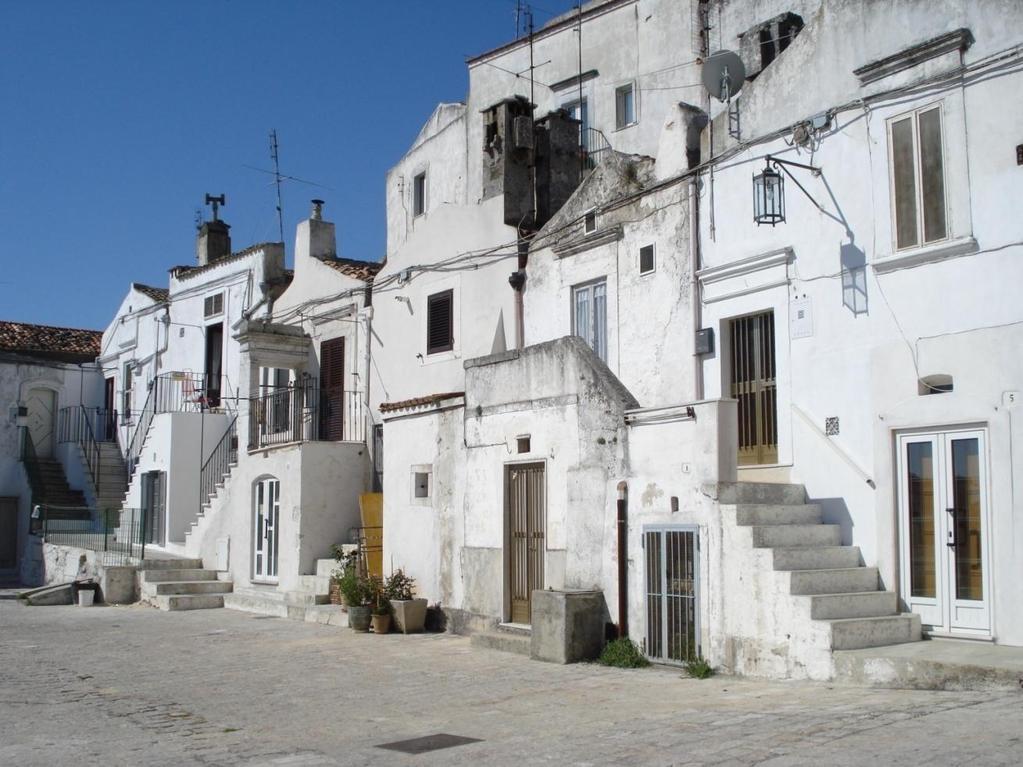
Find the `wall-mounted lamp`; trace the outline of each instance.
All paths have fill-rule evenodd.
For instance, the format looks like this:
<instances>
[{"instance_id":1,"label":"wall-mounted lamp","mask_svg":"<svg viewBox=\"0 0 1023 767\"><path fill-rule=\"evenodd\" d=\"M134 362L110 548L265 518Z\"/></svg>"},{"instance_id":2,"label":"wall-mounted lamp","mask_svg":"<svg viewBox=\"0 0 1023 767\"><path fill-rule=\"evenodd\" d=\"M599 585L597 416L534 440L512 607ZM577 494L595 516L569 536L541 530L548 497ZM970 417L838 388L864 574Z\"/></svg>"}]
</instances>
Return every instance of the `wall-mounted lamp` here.
<instances>
[{"instance_id":1,"label":"wall-mounted lamp","mask_svg":"<svg viewBox=\"0 0 1023 767\"><path fill-rule=\"evenodd\" d=\"M817 208L821 207L785 166L789 166L810 170L814 176L820 176L821 168L779 159L768 154L765 167L761 174L753 176L754 210L754 220L758 225L767 224L774 225L785 222L784 178L778 170L783 171L811 201Z\"/></svg>"}]
</instances>

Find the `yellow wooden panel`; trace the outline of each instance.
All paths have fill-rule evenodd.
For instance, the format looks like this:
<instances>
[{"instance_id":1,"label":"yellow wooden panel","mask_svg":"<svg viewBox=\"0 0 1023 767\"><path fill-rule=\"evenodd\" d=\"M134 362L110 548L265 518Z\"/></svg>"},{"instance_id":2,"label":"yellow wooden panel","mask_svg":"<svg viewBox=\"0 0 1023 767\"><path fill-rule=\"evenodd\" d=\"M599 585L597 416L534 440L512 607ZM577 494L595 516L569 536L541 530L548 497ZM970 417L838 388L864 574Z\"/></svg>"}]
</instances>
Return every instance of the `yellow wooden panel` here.
<instances>
[{"instance_id":1,"label":"yellow wooden panel","mask_svg":"<svg viewBox=\"0 0 1023 767\"><path fill-rule=\"evenodd\" d=\"M360 543L363 547L368 574L372 576L383 577L382 563L383 537L383 493L365 493L360 495L359 502L363 533Z\"/></svg>"}]
</instances>

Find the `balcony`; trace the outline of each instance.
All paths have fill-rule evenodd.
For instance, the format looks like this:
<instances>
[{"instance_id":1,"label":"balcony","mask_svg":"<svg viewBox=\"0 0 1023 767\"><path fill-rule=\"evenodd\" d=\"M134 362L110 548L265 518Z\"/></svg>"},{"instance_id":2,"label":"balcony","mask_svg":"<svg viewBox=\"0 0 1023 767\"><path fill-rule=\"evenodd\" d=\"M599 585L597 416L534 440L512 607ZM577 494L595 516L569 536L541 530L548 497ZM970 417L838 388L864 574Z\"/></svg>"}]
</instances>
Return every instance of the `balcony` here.
<instances>
[{"instance_id":1,"label":"balcony","mask_svg":"<svg viewBox=\"0 0 1023 767\"><path fill-rule=\"evenodd\" d=\"M286 387L277 388L250 400L248 450L256 450L286 444L306 442L365 442L365 410L362 391L345 391L340 388L321 388L316 378L306 378Z\"/></svg>"}]
</instances>

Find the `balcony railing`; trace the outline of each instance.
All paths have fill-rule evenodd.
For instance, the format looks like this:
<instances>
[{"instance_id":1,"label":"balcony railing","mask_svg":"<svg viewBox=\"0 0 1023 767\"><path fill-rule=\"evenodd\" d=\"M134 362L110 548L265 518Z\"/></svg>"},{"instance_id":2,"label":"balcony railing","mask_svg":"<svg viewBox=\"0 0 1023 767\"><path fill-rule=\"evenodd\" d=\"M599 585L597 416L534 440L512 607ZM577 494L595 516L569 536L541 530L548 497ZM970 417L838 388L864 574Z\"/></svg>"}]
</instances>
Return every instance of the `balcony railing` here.
<instances>
[{"instance_id":1,"label":"balcony railing","mask_svg":"<svg viewBox=\"0 0 1023 767\"><path fill-rule=\"evenodd\" d=\"M605 135L599 130L592 128L583 128L580 134L580 153L582 161L582 168L584 173L592 170L611 153L611 146Z\"/></svg>"},{"instance_id":2,"label":"balcony railing","mask_svg":"<svg viewBox=\"0 0 1023 767\"><path fill-rule=\"evenodd\" d=\"M316 379L306 379L284 388L278 388L250 400L248 449L252 450L288 443L311 441L342 441L363 442L365 438L365 426L363 392L351 392L338 388L320 388Z\"/></svg>"}]
</instances>

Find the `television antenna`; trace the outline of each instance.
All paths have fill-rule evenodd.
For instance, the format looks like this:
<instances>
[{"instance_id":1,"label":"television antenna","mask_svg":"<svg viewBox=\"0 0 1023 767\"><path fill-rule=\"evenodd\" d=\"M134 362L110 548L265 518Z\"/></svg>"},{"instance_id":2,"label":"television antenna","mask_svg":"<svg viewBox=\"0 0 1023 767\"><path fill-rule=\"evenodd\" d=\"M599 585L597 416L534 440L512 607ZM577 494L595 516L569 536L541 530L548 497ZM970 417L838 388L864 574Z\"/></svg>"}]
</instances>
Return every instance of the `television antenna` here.
<instances>
[{"instance_id":1,"label":"television antenna","mask_svg":"<svg viewBox=\"0 0 1023 767\"><path fill-rule=\"evenodd\" d=\"M740 91L745 80L745 68L738 54L728 50L721 50L711 54L703 60L702 75L703 85L710 95L727 104L729 120L729 134L738 140L740 134L740 130L738 104L732 106L732 97Z\"/></svg>"}]
</instances>

